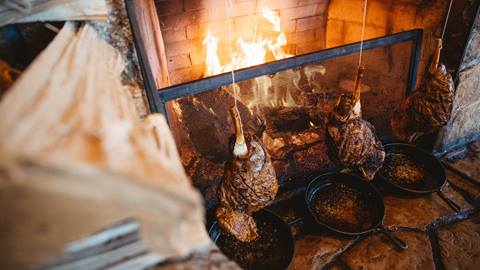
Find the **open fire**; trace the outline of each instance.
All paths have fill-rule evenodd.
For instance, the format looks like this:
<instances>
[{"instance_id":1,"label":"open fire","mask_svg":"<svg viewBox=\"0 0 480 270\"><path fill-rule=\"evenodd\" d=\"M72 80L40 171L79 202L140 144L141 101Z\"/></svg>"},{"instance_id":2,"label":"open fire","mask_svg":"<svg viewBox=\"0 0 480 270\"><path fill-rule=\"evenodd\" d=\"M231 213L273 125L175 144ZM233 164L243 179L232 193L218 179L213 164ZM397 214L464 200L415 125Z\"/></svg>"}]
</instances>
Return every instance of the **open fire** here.
<instances>
[{"instance_id":1,"label":"open fire","mask_svg":"<svg viewBox=\"0 0 480 270\"><path fill-rule=\"evenodd\" d=\"M264 7L262 11L262 20L256 21L253 38L248 42L241 37L236 38L236 43L230 49L230 55L231 62L222 64L217 52L218 51L219 38L212 35L209 29L203 43L206 49L205 68L205 77L265 63L272 60L278 60L293 56L284 51L282 47L288 44L286 34L282 30L279 16L269 8ZM276 80L266 76L259 77L255 79L253 85L249 85L253 92L249 95L240 95L240 100L250 109L258 109L261 107L274 107L278 106L291 107L297 104L292 92L300 89L298 84L301 78L301 73L296 74L284 74L285 79L290 78L294 78L293 83L287 83L275 84L274 81L286 81L281 78L276 78ZM257 16L253 16L251 20L256 20ZM315 71L324 72L323 68Z\"/></svg>"},{"instance_id":2,"label":"open fire","mask_svg":"<svg viewBox=\"0 0 480 270\"><path fill-rule=\"evenodd\" d=\"M246 41L241 37L236 38L236 46L232 46L230 53L231 62L222 65L217 52L218 46L219 38L212 35L209 29L203 43L206 49L206 56L205 61L206 69L205 76L209 76L216 75L221 73L265 63L267 60L267 53L270 53L273 60L277 60L293 56L283 51L282 46L287 45L287 39L285 33L281 31L281 27L280 18L270 9L264 6L262 13L263 19L270 24L270 29L263 29L259 26L259 22L255 22L255 28L254 35L251 41Z\"/></svg>"}]
</instances>

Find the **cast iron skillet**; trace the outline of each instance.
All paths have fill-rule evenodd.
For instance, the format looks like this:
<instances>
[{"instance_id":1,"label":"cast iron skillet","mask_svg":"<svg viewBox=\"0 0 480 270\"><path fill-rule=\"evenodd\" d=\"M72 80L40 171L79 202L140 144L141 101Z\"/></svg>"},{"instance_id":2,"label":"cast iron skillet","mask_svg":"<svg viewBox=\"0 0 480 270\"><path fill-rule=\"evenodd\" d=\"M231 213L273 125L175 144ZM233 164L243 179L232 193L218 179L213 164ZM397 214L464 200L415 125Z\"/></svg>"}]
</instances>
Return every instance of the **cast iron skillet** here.
<instances>
[{"instance_id":1,"label":"cast iron skillet","mask_svg":"<svg viewBox=\"0 0 480 270\"><path fill-rule=\"evenodd\" d=\"M395 189L411 194L422 195L433 193L435 192L456 212L460 211L461 208L454 202L447 198L440 190L447 181L445 171L440 161L433 155L413 145L402 143L392 143L384 146L387 157L390 154L405 154L406 156L417 164L423 166L428 175L424 177L421 181L410 183L403 182L398 180L394 181L385 174L385 169L380 169L377 175L380 180L387 183Z\"/></svg>"},{"instance_id":2,"label":"cast iron skillet","mask_svg":"<svg viewBox=\"0 0 480 270\"><path fill-rule=\"evenodd\" d=\"M383 224L384 212L385 212L383 198L379 192L370 184L366 182L359 177L352 175L340 173L327 173L316 178L308 185L305 197L308 210L314 219L318 224L338 233L349 235L360 235L375 231L385 234L395 246L397 250L401 251L408 248L407 244L400 239L396 237L388 230L384 228Z\"/></svg>"},{"instance_id":3,"label":"cast iron skillet","mask_svg":"<svg viewBox=\"0 0 480 270\"><path fill-rule=\"evenodd\" d=\"M244 269L287 269L292 261L294 254L294 238L288 225L279 217L271 211L263 209L253 214L259 230L260 237L251 243L242 243L221 230L216 220L211 226L209 230L209 236L226 256L233 260Z\"/></svg>"}]
</instances>

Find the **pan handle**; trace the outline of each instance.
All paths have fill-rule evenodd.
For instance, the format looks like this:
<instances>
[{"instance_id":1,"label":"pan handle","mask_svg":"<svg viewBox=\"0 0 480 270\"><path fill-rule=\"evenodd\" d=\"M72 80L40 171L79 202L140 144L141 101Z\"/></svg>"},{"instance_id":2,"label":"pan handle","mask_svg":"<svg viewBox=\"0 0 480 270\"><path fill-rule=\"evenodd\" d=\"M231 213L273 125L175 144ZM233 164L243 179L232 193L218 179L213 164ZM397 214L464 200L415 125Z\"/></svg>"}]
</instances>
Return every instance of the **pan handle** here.
<instances>
[{"instance_id":1,"label":"pan handle","mask_svg":"<svg viewBox=\"0 0 480 270\"><path fill-rule=\"evenodd\" d=\"M442 191L439 190L436 192L439 197L455 212L459 212L461 209L461 207L453 201L446 197Z\"/></svg>"},{"instance_id":2,"label":"pan handle","mask_svg":"<svg viewBox=\"0 0 480 270\"><path fill-rule=\"evenodd\" d=\"M401 252L407 249L408 247L408 246L404 241L393 235L393 233L387 229L386 229L382 226L381 226L377 228L377 232L378 231L384 234L391 242L396 248L397 250Z\"/></svg>"}]
</instances>

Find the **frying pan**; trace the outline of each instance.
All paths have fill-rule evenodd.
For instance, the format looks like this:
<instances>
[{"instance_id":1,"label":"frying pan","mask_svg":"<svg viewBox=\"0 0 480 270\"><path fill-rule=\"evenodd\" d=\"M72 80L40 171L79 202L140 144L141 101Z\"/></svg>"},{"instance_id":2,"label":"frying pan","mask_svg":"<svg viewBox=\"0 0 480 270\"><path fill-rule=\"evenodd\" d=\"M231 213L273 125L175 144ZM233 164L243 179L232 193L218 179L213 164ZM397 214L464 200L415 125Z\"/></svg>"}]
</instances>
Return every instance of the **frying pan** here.
<instances>
[{"instance_id":1,"label":"frying pan","mask_svg":"<svg viewBox=\"0 0 480 270\"><path fill-rule=\"evenodd\" d=\"M392 143L384 146L387 157L392 154L403 154L405 155L416 164L422 166L426 175L423 176L420 181L410 182L399 179L392 179L392 177L387 174L387 170L386 163L384 163L384 167L377 173L379 179L396 189L409 194L424 195L434 193L436 193L457 213L461 208L454 202L447 198L443 193L441 189L447 180L444 168L439 160L433 155L413 145L402 143Z\"/></svg>"},{"instance_id":2,"label":"frying pan","mask_svg":"<svg viewBox=\"0 0 480 270\"><path fill-rule=\"evenodd\" d=\"M316 178L308 185L305 197L308 210L316 223L333 231L341 234L350 235L360 235L372 232L380 232L387 236L397 250L401 251L408 248L407 244L400 239L396 237L388 230L384 228L383 221L385 211L383 198L379 192L370 184L366 182L359 177L352 175L340 173L327 173Z\"/></svg>"},{"instance_id":3,"label":"frying pan","mask_svg":"<svg viewBox=\"0 0 480 270\"><path fill-rule=\"evenodd\" d=\"M289 226L279 216L268 210L264 209L252 214L259 230L259 238L250 243L244 243L237 240L232 236L222 231L216 220L209 229L209 236L226 256L233 260L244 269L287 269L291 263L294 255L294 238ZM264 225L266 229L262 231Z\"/></svg>"}]
</instances>

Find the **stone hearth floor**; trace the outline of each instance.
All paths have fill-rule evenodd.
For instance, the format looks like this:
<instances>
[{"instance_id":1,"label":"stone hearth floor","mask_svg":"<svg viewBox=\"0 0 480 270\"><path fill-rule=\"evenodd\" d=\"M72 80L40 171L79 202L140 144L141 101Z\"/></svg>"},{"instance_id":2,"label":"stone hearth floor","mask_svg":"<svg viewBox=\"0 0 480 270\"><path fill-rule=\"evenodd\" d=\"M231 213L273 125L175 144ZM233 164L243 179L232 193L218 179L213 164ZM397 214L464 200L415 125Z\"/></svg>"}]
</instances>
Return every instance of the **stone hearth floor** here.
<instances>
[{"instance_id":1,"label":"stone hearth floor","mask_svg":"<svg viewBox=\"0 0 480 270\"><path fill-rule=\"evenodd\" d=\"M443 193L461 207L461 211L456 213L436 194L420 197L408 198L395 196L380 188L385 197L385 214L384 223L385 227L395 231L394 234L406 242L409 247L405 252L397 252L382 234L376 233L358 237L346 237L326 231L321 231L308 225L308 220L299 218L306 216L301 195L269 207L288 222L301 220L291 226L296 238L295 256L289 270L310 269L479 269L480 259L480 215L477 211L480 203L480 141L449 153L442 159L446 162L448 182L442 189ZM197 254L185 261L168 263L158 267L159 270L179 269L239 269L216 249L209 253ZM463 173L455 172L457 169Z\"/></svg>"}]
</instances>

